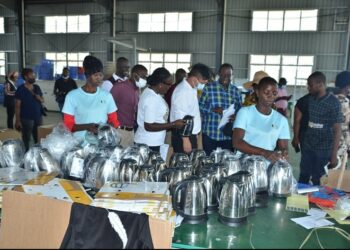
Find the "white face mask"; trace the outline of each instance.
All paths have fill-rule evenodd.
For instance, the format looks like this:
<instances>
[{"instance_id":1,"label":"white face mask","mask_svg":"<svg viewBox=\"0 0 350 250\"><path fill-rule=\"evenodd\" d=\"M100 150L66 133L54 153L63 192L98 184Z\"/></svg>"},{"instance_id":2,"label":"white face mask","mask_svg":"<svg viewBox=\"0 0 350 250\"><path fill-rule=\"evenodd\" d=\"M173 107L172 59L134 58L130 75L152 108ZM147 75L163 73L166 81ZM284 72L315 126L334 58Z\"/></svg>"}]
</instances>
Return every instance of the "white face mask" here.
<instances>
[{"instance_id":1,"label":"white face mask","mask_svg":"<svg viewBox=\"0 0 350 250\"><path fill-rule=\"evenodd\" d=\"M141 89L142 88L144 88L146 86L147 82L145 79L141 78L140 77L138 81L135 81L136 86Z\"/></svg>"},{"instance_id":2,"label":"white face mask","mask_svg":"<svg viewBox=\"0 0 350 250\"><path fill-rule=\"evenodd\" d=\"M69 77L69 75L65 76L62 75L63 80L64 79L68 79Z\"/></svg>"},{"instance_id":3,"label":"white face mask","mask_svg":"<svg viewBox=\"0 0 350 250\"><path fill-rule=\"evenodd\" d=\"M203 90L205 86L206 85L202 83L198 83L197 88L197 90Z\"/></svg>"}]
</instances>

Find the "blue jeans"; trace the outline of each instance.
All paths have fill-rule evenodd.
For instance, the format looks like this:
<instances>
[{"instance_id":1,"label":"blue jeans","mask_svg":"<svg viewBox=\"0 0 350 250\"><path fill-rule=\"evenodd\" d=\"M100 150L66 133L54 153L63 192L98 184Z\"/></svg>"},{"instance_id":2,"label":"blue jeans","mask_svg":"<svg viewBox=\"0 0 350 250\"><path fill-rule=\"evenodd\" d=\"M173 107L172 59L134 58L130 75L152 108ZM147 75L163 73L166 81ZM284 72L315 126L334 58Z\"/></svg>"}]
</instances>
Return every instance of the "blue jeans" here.
<instances>
[{"instance_id":1,"label":"blue jeans","mask_svg":"<svg viewBox=\"0 0 350 250\"><path fill-rule=\"evenodd\" d=\"M217 147L221 147L222 149L233 150L232 140L228 140L218 141L211 139L210 137L203 133L202 136L202 138L203 148L206 153L207 156L209 156L213 150L214 151Z\"/></svg>"},{"instance_id":2,"label":"blue jeans","mask_svg":"<svg viewBox=\"0 0 350 250\"><path fill-rule=\"evenodd\" d=\"M299 183L309 184L310 178L311 176L311 180L314 186L315 185L320 185L320 178L325 174L324 167L330 160L331 156L331 151L327 152L323 151L314 151L309 149L301 148L301 155L300 170Z\"/></svg>"}]
</instances>

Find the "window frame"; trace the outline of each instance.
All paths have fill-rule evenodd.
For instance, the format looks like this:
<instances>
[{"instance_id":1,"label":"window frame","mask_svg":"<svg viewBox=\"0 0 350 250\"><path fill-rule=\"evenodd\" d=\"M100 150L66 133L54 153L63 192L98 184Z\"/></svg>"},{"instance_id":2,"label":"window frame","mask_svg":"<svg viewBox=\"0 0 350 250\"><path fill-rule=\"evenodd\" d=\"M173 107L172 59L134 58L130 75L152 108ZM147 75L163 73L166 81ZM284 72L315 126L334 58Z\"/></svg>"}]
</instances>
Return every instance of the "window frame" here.
<instances>
[{"instance_id":1,"label":"window frame","mask_svg":"<svg viewBox=\"0 0 350 250\"><path fill-rule=\"evenodd\" d=\"M2 56L0 58L0 75L2 76L6 76L6 58L7 60L6 56L7 56L5 51L0 51L0 54L3 54L3 59L1 58Z\"/></svg>"},{"instance_id":2,"label":"window frame","mask_svg":"<svg viewBox=\"0 0 350 250\"><path fill-rule=\"evenodd\" d=\"M314 32L318 31L319 25L318 21L319 9L287 9L283 10L279 9L273 10L252 10L251 13L251 27L250 31L255 32ZM282 28L281 30L273 30L269 29L270 13L271 12L275 12L278 11L283 11ZM286 18L286 12L290 12L293 11L300 11L298 29L292 29L290 30L285 28ZM315 23L316 21L315 29L302 29L302 23L306 22L308 21L302 20L306 18L311 18L307 16L303 18L303 13L309 12L312 11L316 11L316 15L314 17L316 18ZM254 13L258 13L259 12L267 12L266 19L267 20L261 20L259 23L263 21L267 23L265 29L254 29L254 24L257 20L254 20Z\"/></svg>"},{"instance_id":3,"label":"window frame","mask_svg":"<svg viewBox=\"0 0 350 250\"><path fill-rule=\"evenodd\" d=\"M0 34L5 34L5 19L2 15L0 18Z\"/></svg>"},{"instance_id":4,"label":"window frame","mask_svg":"<svg viewBox=\"0 0 350 250\"><path fill-rule=\"evenodd\" d=\"M81 67L83 66L83 61L85 56L91 54L88 52L83 52L79 51L81 52L45 52L45 59L52 60L54 65L53 68L53 76L58 75L56 74L61 74L62 72L63 67ZM69 60L69 57L73 55L71 54L77 54L77 60ZM50 59L53 57L48 58L48 54L54 54L55 59ZM63 56L64 53L65 60L61 59L58 59L58 56ZM62 66L59 67L58 63L62 64L64 61L64 65L62 68ZM72 63L76 63L74 64L70 64L70 62Z\"/></svg>"},{"instance_id":5,"label":"window frame","mask_svg":"<svg viewBox=\"0 0 350 250\"><path fill-rule=\"evenodd\" d=\"M192 32L193 30L193 12L155 12L153 13L138 13L137 28L137 32L155 33L156 32ZM186 30L187 29L184 30L179 28L181 22L180 18L181 14L191 14L190 27ZM152 27L155 27L154 23L152 23L152 19L153 15L163 15L163 18L162 29L158 30L152 30ZM177 14L176 29L174 30L169 30L169 28L167 28L167 14L171 15L172 14ZM149 22L145 22L150 26L145 29L140 30L140 15L150 15L151 18Z\"/></svg>"},{"instance_id":6,"label":"window frame","mask_svg":"<svg viewBox=\"0 0 350 250\"><path fill-rule=\"evenodd\" d=\"M90 33L91 31L91 16L89 15L69 15L65 16L63 15L59 16L58 15L54 16L44 16L44 33L47 34L56 34L77 33ZM78 17L78 21L76 25L77 29L77 30L70 31L70 28L73 24L70 25L68 22L69 19L74 17ZM87 18L88 26L88 30L79 30L79 27L81 27L81 22L79 20L83 18ZM54 19L50 22L55 24L55 29L53 30L49 30L47 25L48 25L49 20L47 19ZM64 25L59 25L59 22L64 22ZM63 20L58 20L61 18Z\"/></svg>"},{"instance_id":7,"label":"window frame","mask_svg":"<svg viewBox=\"0 0 350 250\"><path fill-rule=\"evenodd\" d=\"M258 70L263 70L270 74L272 74L266 70L266 66L277 66L279 67L278 71L278 75L277 77L272 75L270 76L273 77L278 81L280 77L286 77L291 86L307 86L306 82L307 78L309 75L302 77L298 77L298 74L302 68L309 67L311 67L310 74L314 71L315 61L316 58L315 55L308 54L250 54L249 57L249 79L252 79L255 72L252 71L252 66L258 67L259 65L263 66ZM283 67L296 67L295 75L294 79L288 78L283 72ZM267 64L266 61L267 56L280 56L279 63L279 64L275 63L273 64ZM295 57L296 57L296 64L291 63L289 64L284 64L283 61L284 57L288 57L286 56ZM264 56L264 63L258 63L252 62L252 57L254 56ZM312 64L304 64L299 61L301 57L312 57ZM300 82L304 82L301 85Z\"/></svg>"}]
</instances>

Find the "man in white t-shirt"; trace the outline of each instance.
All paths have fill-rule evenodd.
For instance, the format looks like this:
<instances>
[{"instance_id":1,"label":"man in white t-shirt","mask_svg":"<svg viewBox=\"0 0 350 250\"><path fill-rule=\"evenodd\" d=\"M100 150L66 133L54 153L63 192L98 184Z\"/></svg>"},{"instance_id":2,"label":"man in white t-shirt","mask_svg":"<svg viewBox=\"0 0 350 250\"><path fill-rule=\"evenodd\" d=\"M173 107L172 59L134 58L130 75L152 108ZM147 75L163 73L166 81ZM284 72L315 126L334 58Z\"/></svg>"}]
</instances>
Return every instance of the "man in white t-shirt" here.
<instances>
[{"instance_id":1,"label":"man in white t-shirt","mask_svg":"<svg viewBox=\"0 0 350 250\"><path fill-rule=\"evenodd\" d=\"M107 80L103 81L101 88L109 92L112 88L117 82L125 81L127 80L129 76L130 64L128 59L124 57L120 57L117 59L116 66L116 72Z\"/></svg>"},{"instance_id":2,"label":"man in white t-shirt","mask_svg":"<svg viewBox=\"0 0 350 250\"><path fill-rule=\"evenodd\" d=\"M210 68L204 64L198 63L193 66L188 74L188 77L183 80L175 89L172 96L171 101L170 121L172 122L183 118L188 115L193 117L194 124L191 136L181 136L181 130L175 129L172 130L172 144L175 153L190 153L193 149L197 148L197 136L201 130L201 119L200 115L198 99L197 94L197 86L200 84L204 84L208 82L212 75Z\"/></svg>"}]
</instances>

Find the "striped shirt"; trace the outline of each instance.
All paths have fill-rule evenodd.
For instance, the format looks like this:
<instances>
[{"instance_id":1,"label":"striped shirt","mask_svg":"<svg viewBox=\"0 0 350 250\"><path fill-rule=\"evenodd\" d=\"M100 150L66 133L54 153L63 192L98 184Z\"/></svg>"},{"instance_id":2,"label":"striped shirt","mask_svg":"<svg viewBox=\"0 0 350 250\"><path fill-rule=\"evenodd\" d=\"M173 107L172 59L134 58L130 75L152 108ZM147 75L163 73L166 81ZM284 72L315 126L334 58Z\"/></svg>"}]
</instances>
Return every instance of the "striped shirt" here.
<instances>
[{"instance_id":1,"label":"striped shirt","mask_svg":"<svg viewBox=\"0 0 350 250\"><path fill-rule=\"evenodd\" d=\"M226 140L230 140L231 138L223 134L222 130L218 129L218 126L222 117L223 116L212 111L215 108L220 107L224 110L228 108L230 105L234 104L236 113L241 106L241 97L240 92L234 84L230 83L227 90L217 81L206 85L200 98L199 104L202 117L202 132L212 139L218 141Z\"/></svg>"}]
</instances>

